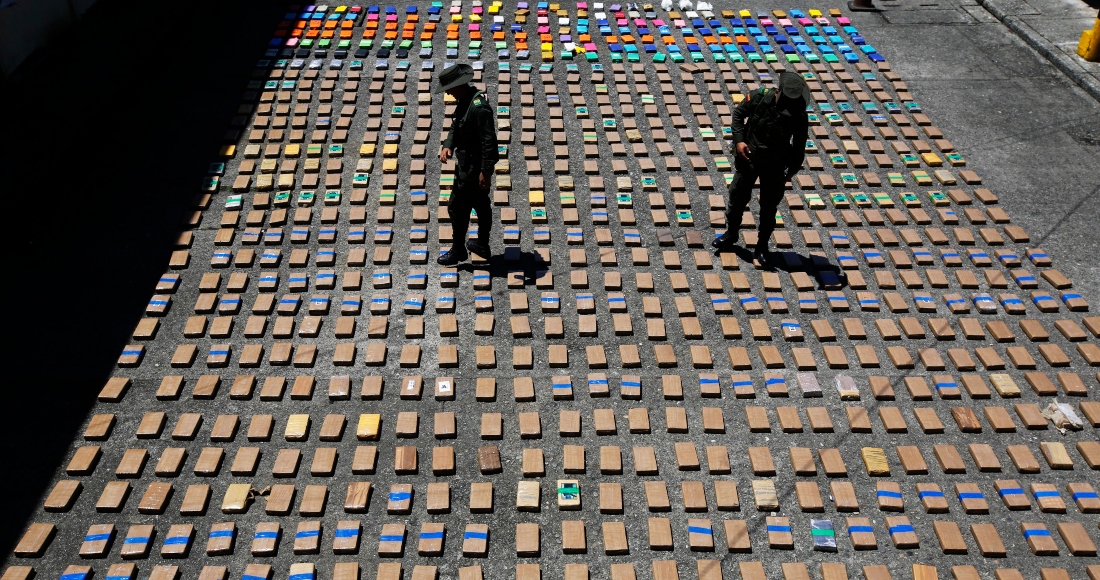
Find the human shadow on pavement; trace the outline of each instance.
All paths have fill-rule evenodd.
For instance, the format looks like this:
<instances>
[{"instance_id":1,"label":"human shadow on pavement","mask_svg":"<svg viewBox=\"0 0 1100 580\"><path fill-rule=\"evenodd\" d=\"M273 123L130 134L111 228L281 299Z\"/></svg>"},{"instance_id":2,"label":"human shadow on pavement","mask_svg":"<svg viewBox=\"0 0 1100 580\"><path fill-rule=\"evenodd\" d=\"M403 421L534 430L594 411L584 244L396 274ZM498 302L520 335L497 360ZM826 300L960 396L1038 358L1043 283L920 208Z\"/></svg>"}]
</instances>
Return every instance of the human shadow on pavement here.
<instances>
[{"instance_id":1,"label":"human shadow on pavement","mask_svg":"<svg viewBox=\"0 0 1100 580\"><path fill-rule=\"evenodd\" d=\"M484 262L465 262L457 266L458 271L467 272L485 271L493 278L507 278L513 273L522 271L524 285L533 285L539 279L549 274L550 264L544 261L539 253L535 252L524 251L516 247L507 247L503 253L496 253Z\"/></svg>"},{"instance_id":2,"label":"human shadow on pavement","mask_svg":"<svg viewBox=\"0 0 1100 580\"><path fill-rule=\"evenodd\" d=\"M768 253L769 260L768 265L760 269L767 271L804 272L813 278L817 283L817 290L840 290L848 286L847 276L839 266L819 256L802 255L792 250L773 250ZM755 267L753 254L750 249L739 246L735 246L729 250L737 255L739 260L751 267ZM718 255L722 252L716 251L714 255Z\"/></svg>"}]
</instances>

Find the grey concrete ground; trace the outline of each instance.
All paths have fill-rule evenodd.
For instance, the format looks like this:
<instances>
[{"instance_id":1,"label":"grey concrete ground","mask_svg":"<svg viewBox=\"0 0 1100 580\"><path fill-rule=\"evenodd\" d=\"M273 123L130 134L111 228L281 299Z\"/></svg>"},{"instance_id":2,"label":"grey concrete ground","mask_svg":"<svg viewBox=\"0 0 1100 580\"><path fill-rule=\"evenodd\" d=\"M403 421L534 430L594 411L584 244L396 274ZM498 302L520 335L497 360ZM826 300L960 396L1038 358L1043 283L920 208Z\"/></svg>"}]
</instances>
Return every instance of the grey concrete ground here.
<instances>
[{"instance_id":1,"label":"grey concrete ground","mask_svg":"<svg viewBox=\"0 0 1100 580\"><path fill-rule=\"evenodd\" d=\"M1095 23L1100 7L1095 1L1090 4L1060 0L1036 0L1032 2L999 2L995 0L984 0L979 3L986 11L997 19L1094 97L1100 99L1100 63L1087 61L1077 53L1083 30L1093 30L1089 22Z\"/></svg>"},{"instance_id":2,"label":"grey concrete ground","mask_svg":"<svg viewBox=\"0 0 1100 580\"><path fill-rule=\"evenodd\" d=\"M884 2L885 11L878 15L859 14L854 18L863 28L880 32L876 42L907 81L915 97L975 165L1014 217L1040 244L1065 257L1059 267L1084 284L1100 283L1100 265L1090 258L1100 249L1100 238L1091 227L1100 217L1100 105L979 5L965 0L961 2L899 3ZM1031 4L1058 17L1043 18L1038 14L1027 16L1037 27L1041 22L1061 33L1051 37L1064 41L1068 31L1090 25L1088 9L1082 2L1052 0ZM1094 76L1100 65L1081 61Z\"/></svg>"},{"instance_id":3,"label":"grey concrete ground","mask_svg":"<svg viewBox=\"0 0 1100 580\"><path fill-rule=\"evenodd\" d=\"M1038 578L1040 566L1068 568L1072 578L1083 577L1085 565L1097 563L1095 558L1074 558L1064 554L1058 558L1034 558L1014 526L1021 521L1040 521L1052 529L1061 519L1095 522L1071 509L1072 517L1041 513L1034 509L1023 514L1006 511L992 493L992 479L1001 477L1053 483L1064 489L1064 482L1097 480L1079 461L1074 470L1062 473L1044 468L1040 476L1030 477L1016 474L1003 450L1004 445L1026 444L1038 454L1038 441L1064 441L1072 449L1072 442L1096 439L1094 428L1062 437L1052 430L993 435L988 428L980 435L960 433L950 421L950 407L961 404L978 409L988 403L964 397L964 404L940 399L926 403L913 403L901 383L904 374L884 369L874 371L854 369L848 374L854 375L864 391L863 403L872 418L873 433L851 433L847 427L844 408L852 404L840 401L827 387L836 372L825 370L818 373L828 392L823 399L802 399L797 395L792 372L786 371L793 392L790 399L766 398L759 386L761 362L755 357L753 376L758 382L758 397L752 404L766 406L774 419L777 406L826 406L837 428L835 434L783 433L774 427L771 433L750 433L744 423L744 400L736 400L726 391L720 399L701 399L694 382L699 371L686 367L688 345L707 345L715 356L715 370L727 388L730 369L722 354L729 343L712 335L700 341L683 341L671 316L668 325L682 367L674 372L657 369L644 336L644 323L637 303L630 304L636 337L622 338L612 334L610 315L597 299L600 331L597 339L544 340L540 338L541 318L534 304L539 293L528 287L536 339L517 339L515 343L535 346L535 370L518 372L510 368L512 340L507 335L507 290L504 279L494 279L493 291L497 312L497 331L492 338L476 337L478 343L492 344L497 348L498 368L488 372L473 367L472 330L473 321L469 274L464 270L459 306L459 323L465 335L460 345L461 366L454 370L437 369L434 364L434 347L439 341L429 320L421 345L424 353L422 368L405 373L393 364L403 340L403 316L395 313L390 319L390 363L382 373L387 377L386 397L380 402L359 402L354 381L352 401L332 402L325 397L326 377L341 371L328 365L336 341L324 330L318 342L318 368L307 371L318 376L317 392L310 401L231 401L226 394L232 373L224 370L222 390L214 401L195 401L185 396L178 402L160 402L151 397L171 355L167 340L177 340L188 307L197 296L195 273L175 297L176 302L162 329L164 340L154 344L140 370L116 373L135 377L135 385L122 407L113 407L120 418L95 477L85 478L85 490L71 516L42 513L38 499L30 521L55 521L61 530L45 560L8 559L8 565L30 563L40 570L44 578L55 578L66 564L83 564L75 555L75 548L90 523L117 521L122 534L129 522L155 523L162 540L167 523L179 521L178 503L184 489L191 483L212 483L214 490L207 514L186 520L195 523L198 535L190 558L179 562L184 579L196 578L201 565L229 565L231 579L239 576L247 562L270 563L275 568L274 579L284 578L290 562L309 561L317 564L319 577L328 578L334 561L360 560L364 578L373 578L375 541L382 523L402 521L409 523L404 563L406 578L416 564L439 565L441 577L454 577L457 567L476 563L484 566L487 578L511 578L515 557L513 535L515 521L538 522L542 529L542 557L520 562L540 562L547 578L561 578L564 563L588 563L593 578L608 578L608 563L635 562L639 578L650 579L649 559L678 559L680 574L694 578L694 558L718 557L727 563L726 578L737 578L736 561L745 560L765 561L768 577L781 578L780 563L810 561L813 577L818 577L816 562L846 562L851 577L859 577L859 568L866 564L886 564L897 578L910 578L909 566L914 563L936 564L942 577L949 577L951 565L974 564L985 577L992 577L992 569L1003 566L1019 568L1029 578ZM891 7L882 15L853 15L853 22L888 59L929 115L966 157L970 168L980 172L984 181L998 196L1015 223L1020 225L1053 257L1055 266L1073 280L1077 289L1093 304L1100 304L1100 271L1093 257L1100 248L1100 238L1093 228L1100 214L1098 146L1100 107L999 23L983 16L976 5L961 5L922 12L923 8ZM269 475L276 447L289 446L279 439L287 413L310 413L314 422L295 484L314 483L327 483L330 491L321 552L318 556L296 556L291 553L289 537L300 517L279 518L263 514L262 499L243 516L224 516L217 507L226 484L242 479L229 476L227 467L237 448L250 445L242 435L248 424L244 424L234 442L224 445L227 450L221 474L216 479L192 476L189 466L207 440L213 417L219 414L241 414L242 420L251 414L268 412L277 415L274 443L266 444L257 477L248 479L257 488L279 482ZM813 448L834 447L841 449L862 507L861 515L874 521L880 549L873 552L856 552L842 539L839 554L824 554L810 550L809 518L832 519L842 537L844 515L828 504L824 516L801 513L794 505L794 478L785 449L796 446ZM153 463L164 447L186 445L192 453L182 476L173 479L177 494L164 517L141 516L133 508L142 490L137 485L125 511L120 516L94 513L92 506L105 481L114 479L111 470L127 447L138 446L149 449L151 459L142 482L149 481ZM723 518L748 520L755 548L752 554L732 555L720 547L714 556L691 553L686 546L686 520L697 515L684 512L677 484L681 481L705 481L711 509L697 516L711 519L717 531ZM881 522L886 514L875 508L874 480L863 473L859 450L866 446L885 447L895 471L894 479L901 481L906 498L906 512L921 539L921 550L903 551L892 548ZM749 446L771 446L778 474L774 479L783 503L779 514L792 518L796 548L791 553L768 550L763 533L763 513L757 512L752 503L749 468L745 454ZM742 504L740 512L724 513L714 509L709 474L676 471L672 445L674 441L693 441L701 452L706 445L728 445ZM438 444L431 438L431 413L454 410L458 417L458 473L444 479L451 482L452 508L450 514L427 514L423 503L424 483L434 480L429 471L431 448ZM956 519L969 539L966 529L972 523L995 523L1005 541L1011 557L999 561L979 557L972 546L969 554L944 556L936 545L931 523L938 519ZM955 482L979 482L991 504L989 515L964 515L952 497L952 512L941 516L926 515L912 493L912 482L936 482L949 497ZM971 466L966 476L946 475L936 468L931 450L933 444L956 444L965 456L965 445L978 442L993 443L1005 468L1003 474L982 475ZM584 444L588 451L586 473L579 476L585 507L578 515L556 510L550 491L551 483L562 476L561 444ZM132 435L142 414L148 410L168 410L170 417L166 430L171 430L173 417L184 411L203 413L206 421L196 442L171 441L166 434L151 444L137 441ZM542 447L546 449L547 473L543 480L542 510L535 514L517 513L512 508L521 450L526 447ZM313 448L324 445L315 440L320 418L329 412L347 414L349 422L342 441L331 444L341 450L337 477L315 478L307 474ZM361 412L383 413L382 437L379 443L378 474L352 477L348 468L355 445L353 434L355 417ZM948 426L944 436L924 436L912 422L908 433L886 435L881 429L874 412L879 405L897 405L909 419L915 406L931 405ZM396 411L418 410L421 418L420 436L404 444L417 445L422 468L417 476L393 476L393 445L402 443L393 434L393 418ZM438 402L426 397L418 402L397 399L394 390L402 374L422 374L427 381L437 376L455 376L460 389L457 402ZM544 368L546 343L570 343L571 368L576 395L573 401L554 402L549 396L548 378L568 371ZM588 398L585 385L584 345L605 344L612 368L609 372L612 396L607 399ZM201 553L206 541L202 538L211 523L233 519L238 525L237 547L232 557L205 558ZM467 522L486 522L492 527L491 558L483 561L460 558L459 535ZM248 545L256 522L283 520L283 539L277 558L254 558L248 554ZM333 556L328 548L336 519L363 519L362 540L359 556ZM446 558L430 558L415 556L415 534L421 522L446 522L448 536ZM376 486L369 513L360 516L341 513L342 487L348 480L369 480ZM384 514L384 496L393 482L413 481L419 497L410 516L391 516ZM626 521L631 552L630 556L603 556L598 521ZM646 514L641 506L641 479L662 479L667 482L673 508L670 514ZM574 293L567 288L568 247L556 242L552 249L555 278L562 301L567 333L577 327L576 312L564 307ZM583 519L587 521L588 555L563 555L558 545L562 519ZM672 552L650 552L646 545L646 517L671 517L676 547ZM599 515L595 490L602 481L621 481L628 504L624 515ZM918 445L931 465L930 476L903 476L891 449L898 445ZM486 515L470 514L465 506L469 482L491 480L495 483L495 511ZM654 446L661 469L661 477L637 478L633 473L630 448L635 445ZM504 474L488 477L478 473L474 456L475 447L486 444L499 444L504 462ZM533 410L542 412L542 440L521 440L513 430L515 413ZM557 437L557 412L562 409L580 410L585 436L577 440ZM599 474L597 446L618 445L623 449L624 475ZM500 442L484 442L477 437L482 412L501 412L505 418L505 434ZM897 402L873 401L866 389L866 377L872 374L889 375L898 393ZM626 430L625 417L629 407L648 406L653 426L651 434L632 434ZM672 435L665 433L664 406L685 406L689 422L689 433ZM618 398L617 378L626 373L643 375L643 400L629 401ZM591 423L593 409L612 408L619 425L616 435L595 436ZM533 376L538 400L533 403L517 403L511 399L511 379L515 376ZM703 433L699 417L702 407L723 407L727 428L724 434ZM660 374L680 374L684 380L684 401L666 401L660 397ZM472 397L473 379L485 375L496 376L498 393L494 402L475 402ZM644 366L640 369L619 369L616 344L638 344ZM193 259L203 260L211 252L214 229L198 230ZM1082 375L1090 391L1089 400L1095 400L1095 375L1076 358L1074 369ZM883 357L887 343L878 338L871 325L875 317L863 315L870 337L868 341ZM692 293L697 305L710 303L700 286L701 274L691 270ZM683 229L677 231L676 248L685 264L690 264L692 249L686 248ZM1023 401L1038 404L1046 401L1028 390L1019 371L1010 372L1024 390ZM619 262L625 285L629 287L634 273L643 269L627 265L622 247ZM706 214L706 196L693 195L693 209L700 224ZM1051 317L1041 317L1052 333L1052 342L1072 353L1074 345L1050 329ZM602 267L591 266L591 283L594 290L602 290ZM930 339L902 341L910 349L941 346ZM138 562L139 578L145 578L157 558ZM816 481L827 497L829 480L822 475L797 481ZM761 290L759 273L743 266L758 294ZM825 310L822 315L839 331L841 316ZM675 135L669 135L685 167L689 161ZM181 373L192 379L205 372L201 361L193 368ZM394 243L394 256L402 256L408 250L407 240ZM666 298L670 292L665 279L658 278L658 295ZM705 329L716 324L715 316L700 310ZM790 361L790 345L777 338L774 343ZM766 315L773 332L785 315ZM373 372L358 364L350 374L357 378ZM556 241L564 238L564 227L552 220ZM642 195L635 195L636 208L641 215L647 207ZM579 132L579 125L566 114L567 131ZM595 102L590 85L583 91L590 108ZM513 200L523 199L526 188L519 185L513 193ZM395 229L408 226L409 216L400 214ZM550 144L548 135L539 136L540 149L546 151ZM96 574L106 574L105 562L94 562ZM564 68L555 64L555 75L561 87ZM356 127L349 142L356 142L362 132L362 125ZM795 252L805 255L808 251L796 238ZM821 345L811 341L815 356L821 361ZM657 94L661 87L650 77L649 89ZM393 267L395 286L405 272ZM438 166L429 162L429 186ZM1013 402L994 397L992 404L1007 406ZM401 289L390 291L397 304L403 295ZM117 542L107 563L117 562ZM595 233L590 223L585 226L586 240ZM438 270L429 265L429 281L434 280ZM789 303L796 297L788 287L786 294ZM247 294L243 303L249 304L256 291ZM716 531L716 542L721 545L724 535ZM959 341L970 349L980 343ZM99 405L95 412L103 412L109 406ZM205 218L213 224L217 212ZM425 291L429 304L435 294ZM841 344L850 349L851 342L842 339ZM680 106L688 105L680 92ZM495 272L502 275L509 267L505 266ZM523 163L513 154L513 165ZM284 372L292 377L297 371L290 369ZM434 137L428 146L431 150L437 142ZM33 441L33 431L23 436ZM669 118L666 113L662 117L668 127ZM664 299L667 312L672 302ZM994 346L1004 356L1004 347ZM433 254L437 244L428 245ZM200 344L219 342L205 339ZM728 7L716 4L716 11ZM542 90L536 89L536 103ZM436 113L442 112L437 101Z\"/></svg>"}]
</instances>

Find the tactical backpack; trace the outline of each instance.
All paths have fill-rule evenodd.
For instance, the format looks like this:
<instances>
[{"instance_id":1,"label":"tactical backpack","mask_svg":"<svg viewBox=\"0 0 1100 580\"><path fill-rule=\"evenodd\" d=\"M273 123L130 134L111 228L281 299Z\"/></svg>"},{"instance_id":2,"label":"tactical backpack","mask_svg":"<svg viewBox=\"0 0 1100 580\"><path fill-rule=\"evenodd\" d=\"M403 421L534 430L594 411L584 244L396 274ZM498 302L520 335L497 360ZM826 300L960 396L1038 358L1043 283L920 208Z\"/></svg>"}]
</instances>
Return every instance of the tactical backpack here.
<instances>
[{"instance_id":1,"label":"tactical backpack","mask_svg":"<svg viewBox=\"0 0 1100 580\"><path fill-rule=\"evenodd\" d=\"M777 106L776 92L779 90L775 88L761 88L756 93L754 98L750 98L748 120L745 132L745 141L748 142L755 135L764 147L782 147L784 143L781 137L780 116Z\"/></svg>"}]
</instances>

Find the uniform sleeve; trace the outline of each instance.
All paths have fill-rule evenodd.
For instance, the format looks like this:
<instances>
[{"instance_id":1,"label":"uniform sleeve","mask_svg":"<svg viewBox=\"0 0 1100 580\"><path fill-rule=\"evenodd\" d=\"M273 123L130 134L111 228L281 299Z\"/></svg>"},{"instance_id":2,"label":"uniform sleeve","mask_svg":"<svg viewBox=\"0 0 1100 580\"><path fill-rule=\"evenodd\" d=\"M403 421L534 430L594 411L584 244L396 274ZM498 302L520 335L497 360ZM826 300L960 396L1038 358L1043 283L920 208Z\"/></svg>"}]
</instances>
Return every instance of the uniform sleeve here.
<instances>
[{"instance_id":1,"label":"uniform sleeve","mask_svg":"<svg viewBox=\"0 0 1100 580\"><path fill-rule=\"evenodd\" d=\"M482 172L489 174L493 172L496 164L499 159L498 144L495 123L495 115L491 108L487 106L482 106L477 109L476 118L479 129L481 145Z\"/></svg>"},{"instance_id":2,"label":"uniform sleeve","mask_svg":"<svg viewBox=\"0 0 1100 580\"><path fill-rule=\"evenodd\" d=\"M808 115L804 112L797 116L796 123L792 135L792 146L790 150L790 155L786 164L787 173L792 173L801 168L805 158L805 144L808 138Z\"/></svg>"},{"instance_id":3,"label":"uniform sleeve","mask_svg":"<svg viewBox=\"0 0 1100 580\"><path fill-rule=\"evenodd\" d=\"M458 120L456 116L452 113L451 118L450 128L448 131L448 135L446 139L442 142L441 148L454 149L455 129L457 125Z\"/></svg>"},{"instance_id":4,"label":"uniform sleeve","mask_svg":"<svg viewBox=\"0 0 1100 580\"><path fill-rule=\"evenodd\" d=\"M451 128L448 132L448 136L443 142L441 148L448 149L453 149L454 133L454 121L452 120Z\"/></svg>"},{"instance_id":5,"label":"uniform sleeve","mask_svg":"<svg viewBox=\"0 0 1100 580\"><path fill-rule=\"evenodd\" d=\"M745 98L734 109L732 121L732 128L733 142L734 146L745 141L745 123L749 116L750 99Z\"/></svg>"}]
</instances>

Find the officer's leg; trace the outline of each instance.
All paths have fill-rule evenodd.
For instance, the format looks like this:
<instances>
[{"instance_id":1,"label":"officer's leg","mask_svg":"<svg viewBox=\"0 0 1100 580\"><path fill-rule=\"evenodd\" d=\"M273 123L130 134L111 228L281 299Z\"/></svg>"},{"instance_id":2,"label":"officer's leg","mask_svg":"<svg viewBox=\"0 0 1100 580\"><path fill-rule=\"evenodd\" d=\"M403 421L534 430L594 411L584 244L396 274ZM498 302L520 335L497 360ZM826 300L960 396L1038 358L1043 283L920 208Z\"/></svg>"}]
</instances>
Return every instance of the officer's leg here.
<instances>
[{"instance_id":1,"label":"officer's leg","mask_svg":"<svg viewBox=\"0 0 1100 580\"><path fill-rule=\"evenodd\" d=\"M726 220L727 228L725 236L731 244L738 239L744 211L748 205L751 198L752 187L757 178L757 173L751 164L738 159L735 163L736 172L728 188L728 196L726 214Z\"/></svg>"},{"instance_id":2,"label":"officer's leg","mask_svg":"<svg viewBox=\"0 0 1100 580\"><path fill-rule=\"evenodd\" d=\"M491 189L482 189L479 184L471 189L472 206L478 217L478 242L483 245L488 246L493 223L493 211L490 196Z\"/></svg>"},{"instance_id":3,"label":"officer's leg","mask_svg":"<svg viewBox=\"0 0 1100 580\"><path fill-rule=\"evenodd\" d=\"M459 254L465 255L465 242L470 221L471 199L471 194L465 180L461 176L456 178L448 204L448 211L452 226L452 249L457 250Z\"/></svg>"},{"instance_id":4,"label":"officer's leg","mask_svg":"<svg viewBox=\"0 0 1100 580\"><path fill-rule=\"evenodd\" d=\"M760 211L757 248L765 252L776 225L776 214L779 204L783 198L785 177L782 168L769 168L769 170L761 172L760 177L761 184L759 200L760 204Z\"/></svg>"}]
</instances>

